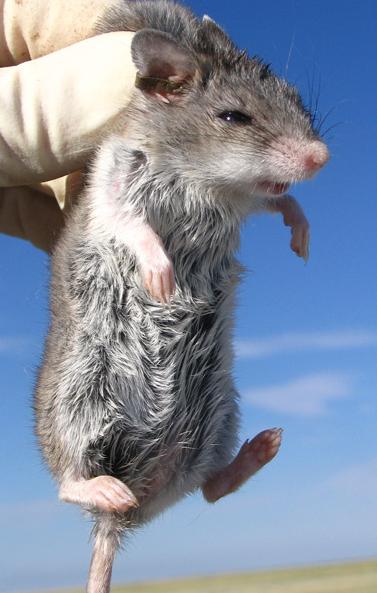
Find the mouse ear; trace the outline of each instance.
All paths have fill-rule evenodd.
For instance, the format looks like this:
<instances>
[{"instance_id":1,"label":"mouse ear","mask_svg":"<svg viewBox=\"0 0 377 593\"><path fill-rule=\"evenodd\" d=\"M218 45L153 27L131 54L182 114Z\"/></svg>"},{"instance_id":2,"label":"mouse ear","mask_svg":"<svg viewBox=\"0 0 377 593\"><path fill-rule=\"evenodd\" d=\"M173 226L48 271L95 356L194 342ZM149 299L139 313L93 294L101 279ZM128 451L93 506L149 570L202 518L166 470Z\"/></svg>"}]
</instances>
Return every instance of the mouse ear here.
<instances>
[{"instance_id":1,"label":"mouse ear","mask_svg":"<svg viewBox=\"0 0 377 593\"><path fill-rule=\"evenodd\" d=\"M203 24L209 24L214 27L215 27L221 31L221 32L225 33L223 29L217 24L215 20L210 17L209 15L205 14L202 19Z\"/></svg>"},{"instance_id":2,"label":"mouse ear","mask_svg":"<svg viewBox=\"0 0 377 593\"><path fill-rule=\"evenodd\" d=\"M135 34L131 46L132 58L138 70L136 81L137 88L168 103L179 100L181 94L194 77L198 69L196 62L191 52L178 44L173 37L165 33L151 29L144 29Z\"/></svg>"},{"instance_id":3,"label":"mouse ear","mask_svg":"<svg viewBox=\"0 0 377 593\"><path fill-rule=\"evenodd\" d=\"M214 42L221 52L226 48L237 49L227 34L217 22L207 15L204 15L202 20L201 27L201 31L204 38L207 44L211 41Z\"/></svg>"}]
</instances>

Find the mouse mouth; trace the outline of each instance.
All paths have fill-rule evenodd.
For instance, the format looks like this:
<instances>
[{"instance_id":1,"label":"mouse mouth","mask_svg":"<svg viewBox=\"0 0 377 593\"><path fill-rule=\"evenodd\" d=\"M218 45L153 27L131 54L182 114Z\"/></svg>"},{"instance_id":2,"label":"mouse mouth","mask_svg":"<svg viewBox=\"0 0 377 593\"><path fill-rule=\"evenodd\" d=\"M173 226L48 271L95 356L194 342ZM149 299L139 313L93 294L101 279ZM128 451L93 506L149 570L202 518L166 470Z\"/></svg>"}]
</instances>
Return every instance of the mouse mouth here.
<instances>
[{"instance_id":1,"label":"mouse mouth","mask_svg":"<svg viewBox=\"0 0 377 593\"><path fill-rule=\"evenodd\" d=\"M258 189L268 194L273 195L280 195L285 194L288 190L291 184L284 182L264 181L258 184Z\"/></svg>"}]
</instances>

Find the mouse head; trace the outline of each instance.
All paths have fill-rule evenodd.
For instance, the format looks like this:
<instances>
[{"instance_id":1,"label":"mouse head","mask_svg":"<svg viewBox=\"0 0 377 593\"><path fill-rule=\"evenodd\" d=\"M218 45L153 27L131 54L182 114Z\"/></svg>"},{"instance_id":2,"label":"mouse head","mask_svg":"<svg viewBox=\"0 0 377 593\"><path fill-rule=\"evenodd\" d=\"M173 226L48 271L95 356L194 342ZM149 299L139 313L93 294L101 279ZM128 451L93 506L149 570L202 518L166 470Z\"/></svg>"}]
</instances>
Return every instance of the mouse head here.
<instances>
[{"instance_id":1,"label":"mouse head","mask_svg":"<svg viewBox=\"0 0 377 593\"><path fill-rule=\"evenodd\" d=\"M130 129L130 138L138 149L144 151L153 170L168 179L179 179L212 187L238 189L249 194L272 196L285 193L291 183L309 178L319 171L329 158L328 150L313 129L311 116L304 106L296 89L275 75L259 59L251 58L237 49L226 34L210 19L206 18L193 32L190 40L176 40L167 33L146 29L136 33L132 45L132 56L138 71L136 85L140 92L132 107Z\"/></svg>"}]
</instances>

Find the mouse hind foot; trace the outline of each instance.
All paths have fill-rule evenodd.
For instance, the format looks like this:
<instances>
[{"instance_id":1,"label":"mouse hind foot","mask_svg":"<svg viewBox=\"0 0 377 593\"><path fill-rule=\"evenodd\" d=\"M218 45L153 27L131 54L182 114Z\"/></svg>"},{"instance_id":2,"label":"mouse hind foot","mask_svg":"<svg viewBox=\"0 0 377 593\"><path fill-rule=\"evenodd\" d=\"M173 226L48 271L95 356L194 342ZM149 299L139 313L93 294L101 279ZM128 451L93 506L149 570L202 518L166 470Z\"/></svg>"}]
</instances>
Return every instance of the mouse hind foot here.
<instances>
[{"instance_id":1,"label":"mouse hind foot","mask_svg":"<svg viewBox=\"0 0 377 593\"><path fill-rule=\"evenodd\" d=\"M202 487L203 495L208 502L215 502L222 497L235 491L254 474L275 457L280 447L282 438L282 429L275 428L264 431L260 433L250 441L246 441L235 458L230 464L210 478Z\"/></svg>"},{"instance_id":2,"label":"mouse hind foot","mask_svg":"<svg viewBox=\"0 0 377 593\"><path fill-rule=\"evenodd\" d=\"M130 489L121 481L111 476L103 475L87 480L67 480L63 482L60 488L59 495L60 500L71 503L75 503L91 510L95 509L107 512L119 512L123 513L134 507L138 507L138 501Z\"/></svg>"}]
</instances>

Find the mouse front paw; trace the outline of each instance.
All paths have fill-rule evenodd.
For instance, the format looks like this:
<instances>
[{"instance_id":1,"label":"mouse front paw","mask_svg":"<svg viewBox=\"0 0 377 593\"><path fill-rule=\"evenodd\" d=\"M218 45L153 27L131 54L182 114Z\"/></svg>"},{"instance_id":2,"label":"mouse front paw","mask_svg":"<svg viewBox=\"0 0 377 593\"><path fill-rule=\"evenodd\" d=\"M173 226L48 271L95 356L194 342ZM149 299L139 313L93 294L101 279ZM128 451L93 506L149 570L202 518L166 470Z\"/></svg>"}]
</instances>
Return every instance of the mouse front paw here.
<instances>
[{"instance_id":1,"label":"mouse front paw","mask_svg":"<svg viewBox=\"0 0 377 593\"><path fill-rule=\"evenodd\" d=\"M291 240L290 244L291 248L298 256L303 258L306 263L309 258L310 231L309 223L304 216L303 219L299 222L294 223L291 227Z\"/></svg>"},{"instance_id":2,"label":"mouse front paw","mask_svg":"<svg viewBox=\"0 0 377 593\"><path fill-rule=\"evenodd\" d=\"M308 221L300 205L295 198L289 196L285 196L276 200L274 206L275 211L279 211L283 216L284 224L291 228L291 240L290 244L291 248L298 256L303 258L307 262L309 258L310 226Z\"/></svg>"},{"instance_id":3,"label":"mouse front paw","mask_svg":"<svg viewBox=\"0 0 377 593\"><path fill-rule=\"evenodd\" d=\"M157 301L163 303L168 303L174 295L175 291L174 266L171 260L162 247L159 249L145 255L140 261L140 266L142 278L144 286L150 295Z\"/></svg>"}]
</instances>

